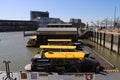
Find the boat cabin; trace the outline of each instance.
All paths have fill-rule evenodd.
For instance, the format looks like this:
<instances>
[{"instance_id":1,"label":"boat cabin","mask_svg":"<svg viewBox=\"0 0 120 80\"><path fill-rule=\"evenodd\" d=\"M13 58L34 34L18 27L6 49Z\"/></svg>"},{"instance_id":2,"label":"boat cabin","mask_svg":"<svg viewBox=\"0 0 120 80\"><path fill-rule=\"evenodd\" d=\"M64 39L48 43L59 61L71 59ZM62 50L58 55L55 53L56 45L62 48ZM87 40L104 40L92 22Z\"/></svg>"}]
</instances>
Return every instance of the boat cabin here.
<instances>
[{"instance_id":1,"label":"boat cabin","mask_svg":"<svg viewBox=\"0 0 120 80\"><path fill-rule=\"evenodd\" d=\"M48 39L72 39L72 42L76 42L77 40L77 28L69 27L61 27L63 28L57 27L49 27L45 28L38 28L37 33L37 43L38 47L41 45L47 45L48 43Z\"/></svg>"}]
</instances>

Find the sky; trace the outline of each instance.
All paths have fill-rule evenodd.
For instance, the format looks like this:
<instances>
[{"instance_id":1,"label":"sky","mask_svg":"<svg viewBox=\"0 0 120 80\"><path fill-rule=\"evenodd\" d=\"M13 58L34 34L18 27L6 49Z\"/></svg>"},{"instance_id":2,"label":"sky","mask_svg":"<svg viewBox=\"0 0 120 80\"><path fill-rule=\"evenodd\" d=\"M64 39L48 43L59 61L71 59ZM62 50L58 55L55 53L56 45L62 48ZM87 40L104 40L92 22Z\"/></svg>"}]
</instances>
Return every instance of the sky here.
<instances>
[{"instance_id":1,"label":"sky","mask_svg":"<svg viewBox=\"0 0 120 80\"><path fill-rule=\"evenodd\" d=\"M116 6L116 16L119 17L120 17L120 0L0 0L0 19L2 19L7 20L5 19L12 20L30 20L30 11L48 11L50 15L50 17L56 18L60 18L61 20L66 21L68 22L70 18L79 18L83 21L81 22L88 22L92 21L101 20L107 18L113 19L114 18L114 14L115 8Z\"/></svg>"}]
</instances>

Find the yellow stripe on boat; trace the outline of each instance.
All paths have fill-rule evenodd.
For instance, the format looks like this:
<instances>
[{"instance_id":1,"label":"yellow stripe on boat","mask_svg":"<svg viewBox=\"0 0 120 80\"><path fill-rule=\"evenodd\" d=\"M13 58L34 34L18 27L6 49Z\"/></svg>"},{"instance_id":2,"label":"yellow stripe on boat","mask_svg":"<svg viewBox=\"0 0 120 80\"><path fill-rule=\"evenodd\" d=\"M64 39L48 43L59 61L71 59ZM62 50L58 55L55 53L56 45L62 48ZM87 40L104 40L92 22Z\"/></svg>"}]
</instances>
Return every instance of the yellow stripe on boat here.
<instances>
[{"instance_id":1,"label":"yellow stripe on boat","mask_svg":"<svg viewBox=\"0 0 120 80\"><path fill-rule=\"evenodd\" d=\"M81 59L82 61L83 57L84 59L85 53L81 51L82 52L47 52L44 54L45 58L49 58L60 59L66 59L64 58L71 59Z\"/></svg>"},{"instance_id":2,"label":"yellow stripe on boat","mask_svg":"<svg viewBox=\"0 0 120 80\"><path fill-rule=\"evenodd\" d=\"M48 39L48 42L71 42L73 40L71 39Z\"/></svg>"},{"instance_id":3,"label":"yellow stripe on boat","mask_svg":"<svg viewBox=\"0 0 120 80\"><path fill-rule=\"evenodd\" d=\"M117 69L111 69L109 70L105 70L103 71L110 72L119 72L119 70Z\"/></svg>"},{"instance_id":4,"label":"yellow stripe on boat","mask_svg":"<svg viewBox=\"0 0 120 80\"><path fill-rule=\"evenodd\" d=\"M75 49L77 47L75 46L67 46L61 45L63 46L55 45L41 45L40 48L43 49Z\"/></svg>"}]
</instances>

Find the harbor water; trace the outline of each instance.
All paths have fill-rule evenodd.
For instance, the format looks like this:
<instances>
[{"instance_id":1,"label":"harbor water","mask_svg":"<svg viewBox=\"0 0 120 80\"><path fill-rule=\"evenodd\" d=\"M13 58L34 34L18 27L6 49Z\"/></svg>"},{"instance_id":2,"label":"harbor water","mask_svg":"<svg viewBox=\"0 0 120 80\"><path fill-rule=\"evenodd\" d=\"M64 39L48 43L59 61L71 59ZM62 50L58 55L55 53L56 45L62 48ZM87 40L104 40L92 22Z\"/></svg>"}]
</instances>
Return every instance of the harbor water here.
<instances>
[{"instance_id":1,"label":"harbor water","mask_svg":"<svg viewBox=\"0 0 120 80\"><path fill-rule=\"evenodd\" d=\"M25 37L23 36L23 32L1 32L0 35L0 71L5 71L5 64L3 62L4 60L9 61L11 61L10 66L11 71L22 71L20 70L24 71L24 67L25 65L30 63L31 62L31 58L39 51L39 48L28 48L26 47L26 43L29 38L30 37ZM86 43L92 46L91 48L95 49L99 54L105 58L111 63L114 65L120 70L120 55L115 54L117 53L111 52L107 49L92 42L87 40L88 41L84 40L86 41L84 42L88 42Z\"/></svg>"},{"instance_id":2,"label":"harbor water","mask_svg":"<svg viewBox=\"0 0 120 80\"><path fill-rule=\"evenodd\" d=\"M30 63L31 59L39 50L38 48L28 48L26 47L26 43L28 39L28 37L24 37L23 34L23 32L4 32L0 33L0 71L5 71L5 64L3 62L4 60L9 61L11 61L10 66L11 71L20 71L20 70L24 71L24 66L29 63Z\"/></svg>"},{"instance_id":3,"label":"harbor water","mask_svg":"<svg viewBox=\"0 0 120 80\"><path fill-rule=\"evenodd\" d=\"M110 49L104 48L104 47L99 45L96 43L89 40L84 40L84 41L89 47L93 49L100 55L112 64L117 68L120 70L120 55L118 55L118 54L114 52L109 50Z\"/></svg>"}]
</instances>

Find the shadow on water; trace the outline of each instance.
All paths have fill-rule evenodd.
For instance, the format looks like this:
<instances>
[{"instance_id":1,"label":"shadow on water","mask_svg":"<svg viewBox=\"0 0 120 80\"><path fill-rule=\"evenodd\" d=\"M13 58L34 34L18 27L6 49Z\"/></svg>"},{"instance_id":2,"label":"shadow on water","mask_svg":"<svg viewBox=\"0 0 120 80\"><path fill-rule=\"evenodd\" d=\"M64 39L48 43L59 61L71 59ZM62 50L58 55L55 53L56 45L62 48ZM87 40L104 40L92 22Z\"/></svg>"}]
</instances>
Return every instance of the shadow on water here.
<instances>
[{"instance_id":1,"label":"shadow on water","mask_svg":"<svg viewBox=\"0 0 120 80\"><path fill-rule=\"evenodd\" d=\"M97 44L89 40L84 40L85 43L89 45L88 46L90 45L90 48L94 49L95 51L107 60L114 65L116 66L114 67L117 67L120 71L120 55L119 55L115 52L110 51L109 49L105 48L104 47Z\"/></svg>"}]
</instances>

